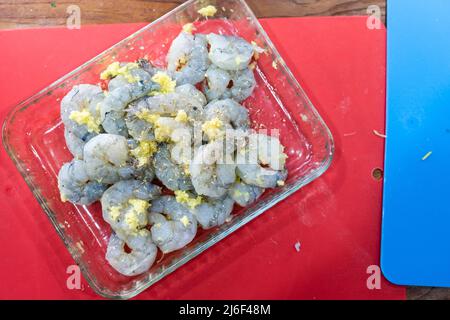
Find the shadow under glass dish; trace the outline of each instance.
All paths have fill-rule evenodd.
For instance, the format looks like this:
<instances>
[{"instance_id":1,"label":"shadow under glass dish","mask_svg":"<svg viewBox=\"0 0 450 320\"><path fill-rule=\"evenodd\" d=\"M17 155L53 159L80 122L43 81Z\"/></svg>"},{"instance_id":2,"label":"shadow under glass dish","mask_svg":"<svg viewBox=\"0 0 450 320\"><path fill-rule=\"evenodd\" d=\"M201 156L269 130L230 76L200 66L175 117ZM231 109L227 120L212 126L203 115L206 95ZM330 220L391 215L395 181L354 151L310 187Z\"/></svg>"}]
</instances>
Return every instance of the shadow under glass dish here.
<instances>
[{"instance_id":1,"label":"shadow under glass dish","mask_svg":"<svg viewBox=\"0 0 450 320\"><path fill-rule=\"evenodd\" d=\"M331 163L334 150L332 137L327 127L284 62L252 12L243 0L198 1L190 0L112 47L14 108L9 114L3 126L3 141L5 148L67 247L91 287L99 294L107 298L126 299L133 297L172 272L196 256L324 173ZM221 227L206 231L200 230L193 242L183 249L158 258L156 263L144 274L131 278L120 275L106 262L105 255L111 231L109 225L103 220L99 203L86 207L61 202L57 183L57 174L64 163L70 161L72 157L65 144L63 126L60 119L60 101L74 85L85 83L95 84L99 82L99 74L113 61L134 61L146 55L151 62L159 67L165 67L165 57L172 41L179 33L183 25L199 18L198 9L212 4L219 9L214 18L198 20L196 33L217 33L238 35L266 49L266 54L261 54L255 73L257 86L252 96L242 103L249 109L253 129L279 130L281 143L286 146L288 178L284 187L268 191L254 204L246 208L236 207L232 220ZM143 48L143 50L129 50L132 48ZM274 69L274 60L278 67Z\"/></svg>"}]
</instances>

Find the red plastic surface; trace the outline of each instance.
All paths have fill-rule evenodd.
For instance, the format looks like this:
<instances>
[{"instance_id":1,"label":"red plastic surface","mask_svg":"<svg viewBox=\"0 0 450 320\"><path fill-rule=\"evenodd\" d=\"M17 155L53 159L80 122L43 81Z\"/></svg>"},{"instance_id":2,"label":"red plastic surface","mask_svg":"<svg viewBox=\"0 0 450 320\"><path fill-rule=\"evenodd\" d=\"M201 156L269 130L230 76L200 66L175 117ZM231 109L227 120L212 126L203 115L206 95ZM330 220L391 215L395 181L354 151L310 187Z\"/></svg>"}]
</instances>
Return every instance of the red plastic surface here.
<instances>
[{"instance_id":1,"label":"red plastic surface","mask_svg":"<svg viewBox=\"0 0 450 320\"><path fill-rule=\"evenodd\" d=\"M367 283L369 266L379 264L379 255L382 183L372 177L373 168L383 168L384 140L374 134L373 129L384 133L385 101L385 30L367 30L365 18L296 18L262 20L263 25L293 72L332 131L336 145L335 159L329 171L323 176L152 287L138 297L144 299L405 299L405 288L393 286L381 278L381 289L368 290ZM68 275L65 269L74 263L54 229L4 150L0 149L0 243L0 298L86 299L98 298L83 279L81 290L69 290L66 285ZM0 31L0 58L1 63L0 92L0 122L12 107L116 42L140 28L142 24L127 25L85 26L80 30L53 29ZM295 247L297 241L300 245L299 253Z\"/></svg>"}]
</instances>

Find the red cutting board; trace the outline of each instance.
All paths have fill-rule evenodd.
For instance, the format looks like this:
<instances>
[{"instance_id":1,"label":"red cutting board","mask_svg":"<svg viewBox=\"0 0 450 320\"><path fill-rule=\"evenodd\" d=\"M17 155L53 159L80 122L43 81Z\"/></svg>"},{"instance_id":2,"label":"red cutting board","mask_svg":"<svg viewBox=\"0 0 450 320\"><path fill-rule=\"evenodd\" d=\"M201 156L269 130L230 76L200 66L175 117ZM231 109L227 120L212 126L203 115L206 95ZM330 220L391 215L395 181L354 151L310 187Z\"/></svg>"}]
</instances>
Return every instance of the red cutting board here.
<instances>
[{"instance_id":1,"label":"red cutting board","mask_svg":"<svg viewBox=\"0 0 450 320\"><path fill-rule=\"evenodd\" d=\"M320 178L155 285L138 297L144 299L405 299L405 289L381 280L381 289L369 290L367 286L367 267L379 264L379 255L382 183L371 178L373 169L383 167L384 140L373 134L373 129L384 132L385 103L385 30L370 30L366 28L366 17L354 18L303 18L262 20L263 25L293 72L332 131L336 144L335 159L330 169ZM68 290L66 269L73 261L45 215L3 149L0 152L0 217L0 298L87 299L98 298L83 279L82 290ZM83 26L81 30L52 29L0 31L0 59L1 63L0 92L0 121L4 120L6 114L12 107L143 25ZM294 248L297 241L302 245L299 252Z\"/></svg>"}]
</instances>

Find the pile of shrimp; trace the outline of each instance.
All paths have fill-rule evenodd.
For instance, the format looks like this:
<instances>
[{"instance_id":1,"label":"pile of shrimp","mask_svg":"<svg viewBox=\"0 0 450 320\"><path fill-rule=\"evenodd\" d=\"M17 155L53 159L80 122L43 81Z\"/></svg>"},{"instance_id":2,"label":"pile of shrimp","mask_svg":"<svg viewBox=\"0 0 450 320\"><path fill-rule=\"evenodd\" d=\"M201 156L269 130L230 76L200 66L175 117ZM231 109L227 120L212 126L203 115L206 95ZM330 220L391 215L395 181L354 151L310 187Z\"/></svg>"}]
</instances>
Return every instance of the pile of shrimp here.
<instances>
[{"instance_id":1,"label":"pile of shrimp","mask_svg":"<svg viewBox=\"0 0 450 320\"><path fill-rule=\"evenodd\" d=\"M75 86L61 101L61 116L65 129L66 145L75 158L62 166L58 176L58 184L62 201L86 206L100 200L104 220L111 226L112 232L105 258L115 270L127 277L145 273L154 263L159 249L164 254L179 250L191 243L199 228L208 229L218 227L230 221L234 206L247 207L259 199L266 189L282 187L287 179L284 148L277 137L256 133L251 130L249 112L241 103L253 93L256 83L253 71L260 48L239 37L214 34L194 34L188 30L183 30L172 43L168 53L166 69L157 68L145 59L127 63L114 62L99 76L107 85L107 91L96 85L84 84Z\"/></svg>"}]
</instances>

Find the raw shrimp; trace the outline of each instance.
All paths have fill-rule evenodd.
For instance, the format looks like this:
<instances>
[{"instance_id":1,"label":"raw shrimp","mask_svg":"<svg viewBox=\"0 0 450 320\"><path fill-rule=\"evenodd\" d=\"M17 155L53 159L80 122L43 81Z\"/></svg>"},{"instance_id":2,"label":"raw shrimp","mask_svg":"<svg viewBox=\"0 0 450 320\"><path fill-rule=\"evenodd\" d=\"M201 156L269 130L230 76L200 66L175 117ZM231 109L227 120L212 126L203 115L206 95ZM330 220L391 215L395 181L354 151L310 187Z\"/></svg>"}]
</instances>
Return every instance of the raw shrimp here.
<instances>
[{"instance_id":1,"label":"raw shrimp","mask_svg":"<svg viewBox=\"0 0 450 320\"><path fill-rule=\"evenodd\" d=\"M148 223L148 208L151 206L149 202L157 198L161 192L160 188L150 183L136 180L124 180L115 184L105 191L101 199L103 217L105 221L109 223L114 231L120 238L128 243L130 237L142 235L144 230Z\"/></svg>"},{"instance_id":2,"label":"raw shrimp","mask_svg":"<svg viewBox=\"0 0 450 320\"><path fill-rule=\"evenodd\" d=\"M127 163L129 159L129 151L127 139L119 135L105 134L100 134L89 141L84 148L84 160L86 164L86 170L89 177L93 180L108 184L112 184L122 179L131 178L132 173Z\"/></svg>"},{"instance_id":3,"label":"raw shrimp","mask_svg":"<svg viewBox=\"0 0 450 320\"><path fill-rule=\"evenodd\" d=\"M140 99L130 105L130 110L133 110L134 115L169 115L167 116L175 115L180 111L185 111L190 119L197 120L201 120L203 116L203 101L200 101L198 95L191 96L184 93L186 89L185 87L177 87L174 92L162 95L147 97Z\"/></svg>"},{"instance_id":4,"label":"raw shrimp","mask_svg":"<svg viewBox=\"0 0 450 320\"><path fill-rule=\"evenodd\" d=\"M251 96L256 85L256 81L252 70L248 68L237 71L227 71L220 69L213 65L208 70L206 74L206 80L203 84L203 90L209 101L231 98L239 102L244 100Z\"/></svg>"},{"instance_id":5,"label":"raw shrimp","mask_svg":"<svg viewBox=\"0 0 450 320\"><path fill-rule=\"evenodd\" d=\"M143 181L152 181L155 176L155 172L152 163L151 159L153 155L154 151L156 151L157 145L154 141L149 140L135 141L137 140L128 139L128 145L132 157L128 160L126 170L130 172L125 176L131 176L136 179ZM125 170L125 169L122 169L122 173Z\"/></svg>"},{"instance_id":6,"label":"raw shrimp","mask_svg":"<svg viewBox=\"0 0 450 320\"><path fill-rule=\"evenodd\" d=\"M218 140L199 147L190 166L191 180L196 192L200 195L204 195L213 198L220 198L226 194L228 189L234 182L236 178L236 167L232 158L235 149L234 144L224 140Z\"/></svg>"},{"instance_id":7,"label":"raw shrimp","mask_svg":"<svg viewBox=\"0 0 450 320\"><path fill-rule=\"evenodd\" d=\"M186 172L181 166L177 164L172 161L168 145L164 144L159 146L159 148L156 154L155 154L153 162L154 164L156 176L167 188L173 191L181 190L185 191L194 189L193 188L189 175Z\"/></svg>"},{"instance_id":8,"label":"raw shrimp","mask_svg":"<svg viewBox=\"0 0 450 320\"><path fill-rule=\"evenodd\" d=\"M234 200L229 197L224 197L226 198L216 200L212 199L206 202L202 203L194 209L192 210L198 222L202 227L204 229L208 229L219 226L225 223L230 216L233 209L234 204Z\"/></svg>"},{"instance_id":9,"label":"raw shrimp","mask_svg":"<svg viewBox=\"0 0 450 320\"><path fill-rule=\"evenodd\" d=\"M230 98L229 88L231 81L231 77L228 71L221 69L214 65L211 65L207 71L205 77L205 81L203 84L203 90L205 94L208 99L208 101L212 101L217 99L221 99Z\"/></svg>"},{"instance_id":10,"label":"raw shrimp","mask_svg":"<svg viewBox=\"0 0 450 320\"><path fill-rule=\"evenodd\" d=\"M239 102L243 101L251 96L256 86L256 82L254 74L251 69L248 68L243 70L231 72L231 76L232 82L230 90L230 97L235 100Z\"/></svg>"},{"instance_id":11,"label":"raw shrimp","mask_svg":"<svg viewBox=\"0 0 450 320\"><path fill-rule=\"evenodd\" d=\"M175 91L180 94L186 96L193 98L197 101L203 106L207 105L207 100L204 94L194 86L191 84L185 84L177 87L176 87Z\"/></svg>"},{"instance_id":12,"label":"raw shrimp","mask_svg":"<svg viewBox=\"0 0 450 320\"><path fill-rule=\"evenodd\" d=\"M97 135L94 133L86 135L85 139L84 140L80 138L74 134L67 128L65 128L64 133L66 144L69 150L75 158L79 159L83 159L83 150L86 143L91 139Z\"/></svg>"},{"instance_id":13,"label":"raw shrimp","mask_svg":"<svg viewBox=\"0 0 450 320\"><path fill-rule=\"evenodd\" d=\"M153 77L157 72L162 71L162 69L160 69L152 65L152 64L149 60L145 58L142 58L137 60L137 64L140 65L138 66L148 73Z\"/></svg>"},{"instance_id":14,"label":"raw shrimp","mask_svg":"<svg viewBox=\"0 0 450 320\"><path fill-rule=\"evenodd\" d=\"M127 110L127 114L125 118L126 125L130 136L137 140L155 140L154 132L154 128L153 124L138 117L140 113L139 107L138 109L136 105L132 104Z\"/></svg>"},{"instance_id":15,"label":"raw shrimp","mask_svg":"<svg viewBox=\"0 0 450 320\"><path fill-rule=\"evenodd\" d=\"M61 100L61 118L66 128L73 134L82 140L86 140L88 136L98 133L102 131L100 124L100 115L98 105L104 98L104 94L101 88L97 86L88 84L82 84L73 87L71 91Z\"/></svg>"},{"instance_id":16,"label":"raw shrimp","mask_svg":"<svg viewBox=\"0 0 450 320\"><path fill-rule=\"evenodd\" d=\"M122 68L127 68L123 74L120 74L110 81L109 86L109 92L100 104L100 112L102 125L105 131L108 133L121 135L126 137L128 134L127 128L124 117L126 108L128 104L137 99L144 96L150 92L159 88L159 85L154 83L150 74L138 66L138 64L122 64Z\"/></svg>"},{"instance_id":17,"label":"raw shrimp","mask_svg":"<svg viewBox=\"0 0 450 320\"><path fill-rule=\"evenodd\" d=\"M263 188L274 188L278 185L283 184L287 177L287 172L285 168L285 162L287 157L283 152L284 148L281 144L278 138L268 136L261 134L253 134L249 136L249 142L243 149L238 150L236 159L237 165L237 174L245 183Z\"/></svg>"},{"instance_id":18,"label":"raw shrimp","mask_svg":"<svg viewBox=\"0 0 450 320\"><path fill-rule=\"evenodd\" d=\"M231 125L233 129L247 130L250 124L249 113L247 109L235 101L231 99L226 99L210 102L205 108L204 112L204 116L205 120L218 119L224 123Z\"/></svg>"},{"instance_id":19,"label":"raw shrimp","mask_svg":"<svg viewBox=\"0 0 450 320\"><path fill-rule=\"evenodd\" d=\"M158 142L162 142L166 141L178 143L178 142L182 143L184 139L190 141L192 136L192 129L188 122L189 122L187 114L182 111L184 116L183 119L179 119L170 117L159 117L155 122L155 137Z\"/></svg>"},{"instance_id":20,"label":"raw shrimp","mask_svg":"<svg viewBox=\"0 0 450 320\"><path fill-rule=\"evenodd\" d=\"M74 204L83 205L89 205L100 199L102 195L107 188L105 184L90 180L86 172L85 164L83 161L74 159L69 163L64 164L60 170L58 176L58 185L60 192L62 201L68 201Z\"/></svg>"},{"instance_id":21,"label":"raw shrimp","mask_svg":"<svg viewBox=\"0 0 450 320\"><path fill-rule=\"evenodd\" d=\"M234 36L227 36L215 34L210 34L206 36L210 46L209 57L213 64L222 69L231 71L240 70L247 68L254 54L254 47L242 38Z\"/></svg>"},{"instance_id":22,"label":"raw shrimp","mask_svg":"<svg viewBox=\"0 0 450 320\"><path fill-rule=\"evenodd\" d=\"M181 249L191 242L195 236L197 231L197 222L193 214L183 205L177 202L174 196L164 196L152 202L151 213L149 216L150 223L153 224L151 228L152 238L153 240L163 253L167 253Z\"/></svg>"},{"instance_id":23,"label":"raw shrimp","mask_svg":"<svg viewBox=\"0 0 450 320\"><path fill-rule=\"evenodd\" d=\"M242 207L246 207L255 202L263 193L265 189L255 186L246 184L242 182L237 182L229 189L228 194L238 205Z\"/></svg>"},{"instance_id":24,"label":"raw shrimp","mask_svg":"<svg viewBox=\"0 0 450 320\"><path fill-rule=\"evenodd\" d=\"M155 128L155 123L159 116L164 115L176 115L179 111L186 112L186 123L191 116L195 119L199 119L204 106L207 102L206 98L203 93L190 84L186 84L175 88L175 93L170 93L166 95L160 95L153 97L142 99L136 103L132 103L127 110L126 122L129 133L132 137L138 140L155 140L154 130ZM146 121L146 119L152 119L152 121Z\"/></svg>"},{"instance_id":25,"label":"raw shrimp","mask_svg":"<svg viewBox=\"0 0 450 320\"><path fill-rule=\"evenodd\" d=\"M131 248L130 242L126 244L133 250L129 254L125 250L125 242L113 233L110 238L106 254L106 259L116 271L126 276L135 276L146 272L153 264L156 258L157 252L157 248L153 242L149 232L146 236L142 237L143 245L140 245L139 248Z\"/></svg>"},{"instance_id":26,"label":"raw shrimp","mask_svg":"<svg viewBox=\"0 0 450 320\"><path fill-rule=\"evenodd\" d=\"M189 84L194 85L204 80L205 73L209 65L207 43L206 36L201 34L193 35L183 31L179 35L172 43L167 56L168 67L168 71L173 74L178 85Z\"/></svg>"}]
</instances>

